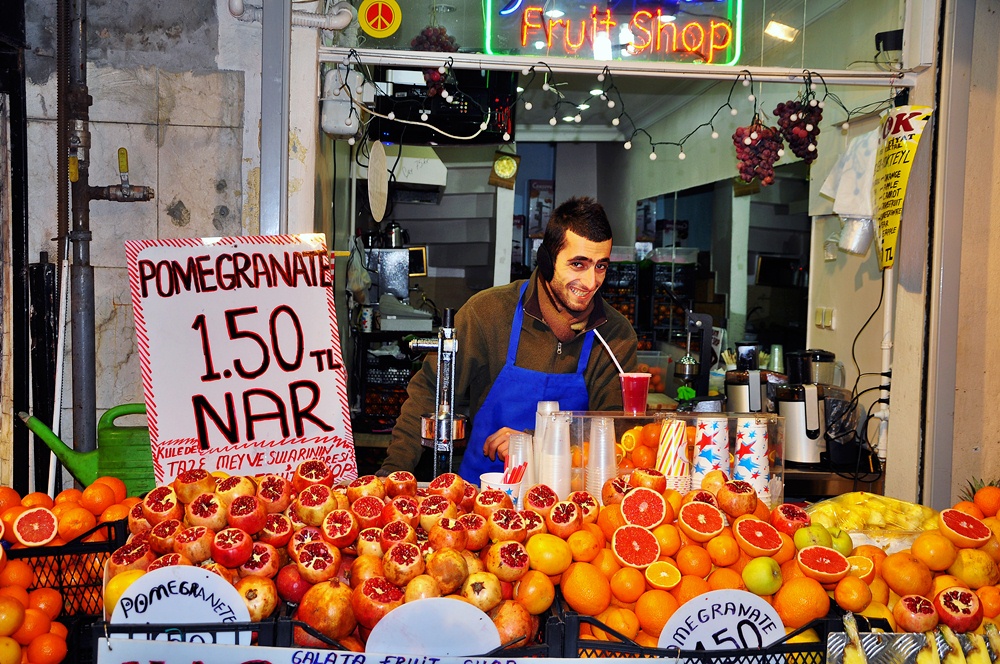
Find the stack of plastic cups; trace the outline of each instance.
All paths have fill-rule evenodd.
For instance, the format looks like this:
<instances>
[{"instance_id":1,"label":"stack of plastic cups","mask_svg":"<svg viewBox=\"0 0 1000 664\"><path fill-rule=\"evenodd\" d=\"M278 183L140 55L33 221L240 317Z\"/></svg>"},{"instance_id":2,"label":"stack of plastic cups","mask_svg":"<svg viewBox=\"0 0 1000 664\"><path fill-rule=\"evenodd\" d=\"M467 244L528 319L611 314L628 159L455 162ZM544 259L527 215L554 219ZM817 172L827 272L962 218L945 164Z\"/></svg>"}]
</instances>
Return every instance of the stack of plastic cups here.
<instances>
[{"instance_id":1,"label":"stack of plastic cups","mask_svg":"<svg viewBox=\"0 0 1000 664\"><path fill-rule=\"evenodd\" d=\"M760 499L771 507L769 446L768 419L763 417L741 417L737 419L736 438L733 469L733 479L746 481L754 487Z\"/></svg>"},{"instance_id":2,"label":"stack of plastic cups","mask_svg":"<svg viewBox=\"0 0 1000 664\"><path fill-rule=\"evenodd\" d=\"M559 403L556 401L538 401L536 408L536 417L534 435L534 442L535 468L538 469L539 457L542 446L542 442L545 438L545 427L549 420L548 416L559 411ZM537 470L534 474L536 482L539 481Z\"/></svg>"},{"instance_id":3,"label":"stack of plastic cups","mask_svg":"<svg viewBox=\"0 0 1000 664\"><path fill-rule=\"evenodd\" d=\"M571 416L567 413L554 413L545 417L544 432L536 453L538 461L535 474L537 482L550 486L561 500L566 499L571 492L571 445L570 424Z\"/></svg>"},{"instance_id":4,"label":"stack of plastic cups","mask_svg":"<svg viewBox=\"0 0 1000 664\"><path fill-rule=\"evenodd\" d=\"M510 434L507 455L507 466L514 469L521 464L525 464L525 470L520 482L521 490L521 495L535 483L534 477L535 459L533 448L533 439L530 434L522 433Z\"/></svg>"},{"instance_id":5,"label":"stack of plastic cups","mask_svg":"<svg viewBox=\"0 0 1000 664\"><path fill-rule=\"evenodd\" d=\"M607 480L615 477L617 473L617 465L615 457L615 448L616 442L614 430L614 419L609 417L596 417L591 420L589 449L586 466L585 487L586 491L601 501L602 489Z\"/></svg>"}]
</instances>

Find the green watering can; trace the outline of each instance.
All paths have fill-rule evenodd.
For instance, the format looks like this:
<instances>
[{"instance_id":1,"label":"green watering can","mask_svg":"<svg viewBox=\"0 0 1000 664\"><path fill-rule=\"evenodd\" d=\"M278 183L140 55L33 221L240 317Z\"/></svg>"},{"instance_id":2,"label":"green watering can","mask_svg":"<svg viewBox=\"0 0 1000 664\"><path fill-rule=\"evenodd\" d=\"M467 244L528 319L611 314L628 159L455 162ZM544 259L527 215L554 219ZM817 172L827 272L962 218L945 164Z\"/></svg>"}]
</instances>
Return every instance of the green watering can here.
<instances>
[{"instance_id":1,"label":"green watering can","mask_svg":"<svg viewBox=\"0 0 1000 664\"><path fill-rule=\"evenodd\" d=\"M110 409L99 419L97 435L98 449L87 452L79 452L70 448L54 434L49 427L35 417L23 412L19 414L25 425L49 447L59 460L82 485L88 486L97 478L103 476L115 476L125 483L129 496L139 496L155 488L155 484L148 426L116 426L114 421L121 416L146 414L145 404L123 404Z\"/></svg>"}]
</instances>

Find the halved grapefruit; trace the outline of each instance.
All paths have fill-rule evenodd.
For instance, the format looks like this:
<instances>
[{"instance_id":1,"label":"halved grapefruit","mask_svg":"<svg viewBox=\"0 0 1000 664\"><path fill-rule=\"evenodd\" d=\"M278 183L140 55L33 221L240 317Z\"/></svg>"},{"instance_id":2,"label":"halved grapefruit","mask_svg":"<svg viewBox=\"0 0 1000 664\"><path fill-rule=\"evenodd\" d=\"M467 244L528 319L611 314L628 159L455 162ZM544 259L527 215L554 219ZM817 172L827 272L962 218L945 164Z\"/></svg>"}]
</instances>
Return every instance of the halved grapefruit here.
<instances>
[{"instance_id":1,"label":"halved grapefruit","mask_svg":"<svg viewBox=\"0 0 1000 664\"><path fill-rule=\"evenodd\" d=\"M822 584L834 584L850 573L851 564L844 555L834 549L820 545L806 546L797 553L797 561L802 571L805 575L818 581Z\"/></svg>"},{"instance_id":2,"label":"halved grapefruit","mask_svg":"<svg viewBox=\"0 0 1000 664\"><path fill-rule=\"evenodd\" d=\"M655 589L665 590L669 590L677 586L681 579L681 575L678 569L667 561L657 560L645 569L644 574L648 584Z\"/></svg>"},{"instance_id":3,"label":"halved grapefruit","mask_svg":"<svg viewBox=\"0 0 1000 664\"><path fill-rule=\"evenodd\" d=\"M756 519L742 519L734 522L733 533L741 550L750 557L772 556L778 553L782 546L782 540L777 529L769 523Z\"/></svg>"},{"instance_id":4,"label":"halved grapefruit","mask_svg":"<svg viewBox=\"0 0 1000 664\"><path fill-rule=\"evenodd\" d=\"M955 509L945 509L938 514L938 521L940 532L959 548L979 548L987 543L992 532L981 520L973 516Z\"/></svg>"},{"instance_id":5,"label":"halved grapefruit","mask_svg":"<svg viewBox=\"0 0 1000 664\"><path fill-rule=\"evenodd\" d=\"M611 544L612 551L617 561L622 565L643 570L658 560L660 553L660 548L657 538L646 528L635 525L623 525L614 532Z\"/></svg>"},{"instance_id":6,"label":"halved grapefruit","mask_svg":"<svg viewBox=\"0 0 1000 664\"><path fill-rule=\"evenodd\" d=\"M693 501L681 506L677 518L678 527L691 539L700 543L706 542L720 534L725 526L725 517L721 510L711 504L699 501Z\"/></svg>"},{"instance_id":7,"label":"halved grapefruit","mask_svg":"<svg viewBox=\"0 0 1000 664\"><path fill-rule=\"evenodd\" d=\"M52 541L58 533L58 521L54 513L46 507L38 506L26 510L17 517L13 524L13 530L17 541L28 547L44 546Z\"/></svg>"},{"instance_id":8,"label":"halved grapefruit","mask_svg":"<svg viewBox=\"0 0 1000 664\"><path fill-rule=\"evenodd\" d=\"M626 523L647 528L654 528L662 523L666 515L666 502L662 494L645 487L637 487L626 493L621 502L622 515Z\"/></svg>"},{"instance_id":9,"label":"halved grapefruit","mask_svg":"<svg viewBox=\"0 0 1000 664\"><path fill-rule=\"evenodd\" d=\"M851 555L846 558L850 564L849 575L857 576L864 582L870 584L875 576L875 565L873 561L866 557L858 555Z\"/></svg>"}]
</instances>

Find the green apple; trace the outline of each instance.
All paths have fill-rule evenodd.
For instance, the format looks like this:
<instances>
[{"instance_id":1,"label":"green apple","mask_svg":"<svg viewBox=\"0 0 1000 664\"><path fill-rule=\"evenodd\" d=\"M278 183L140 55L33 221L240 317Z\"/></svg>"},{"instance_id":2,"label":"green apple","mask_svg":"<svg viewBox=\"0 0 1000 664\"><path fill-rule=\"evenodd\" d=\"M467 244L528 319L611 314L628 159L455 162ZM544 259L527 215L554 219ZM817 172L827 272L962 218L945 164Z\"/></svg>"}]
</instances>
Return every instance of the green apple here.
<instances>
[{"instance_id":1,"label":"green apple","mask_svg":"<svg viewBox=\"0 0 1000 664\"><path fill-rule=\"evenodd\" d=\"M760 596L770 595L778 591L782 584L783 580L780 566L773 558L764 556L752 559L747 563L742 572L743 581L749 591Z\"/></svg>"},{"instance_id":2,"label":"green apple","mask_svg":"<svg viewBox=\"0 0 1000 664\"><path fill-rule=\"evenodd\" d=\"M849 533L836 526L832 526L827 529L832 541L832 547L846 557L850 555L854 548L853 541Z\"/></svg>"},{"instance_id":3,"label":"green apple","mask_svg":"<svg viewBox=\"0 0 1000 664\"><path fill-rule=\"evenodd\" d=\"M829 531L822 524L813 524L800 528L794 533L793 538L796 550L800 550L808 546L819 545L832 548L832 538Z\"/></svg>"}]
</instances>

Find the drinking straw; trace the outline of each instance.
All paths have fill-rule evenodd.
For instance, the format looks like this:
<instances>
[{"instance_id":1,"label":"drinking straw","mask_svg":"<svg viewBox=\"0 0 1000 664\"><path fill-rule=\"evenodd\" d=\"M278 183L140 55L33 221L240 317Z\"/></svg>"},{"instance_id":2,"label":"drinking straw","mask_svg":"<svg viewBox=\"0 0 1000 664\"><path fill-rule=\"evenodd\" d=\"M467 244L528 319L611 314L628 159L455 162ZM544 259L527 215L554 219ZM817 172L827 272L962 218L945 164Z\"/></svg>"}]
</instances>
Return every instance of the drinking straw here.
<instances>
[{"instance_id":1,"label":"drinking straw","mask_svg":"<svg viewBox=\"0 0 1000 664\"><path fill-rule=\"evenodd\" d=\"M598 330L594 329L595 334L601 343L605 348L620 373L625 373L622 367L612 351L610 347Z\"/></svg>"}]
</instances>

